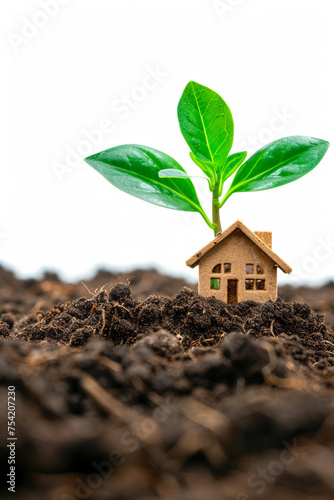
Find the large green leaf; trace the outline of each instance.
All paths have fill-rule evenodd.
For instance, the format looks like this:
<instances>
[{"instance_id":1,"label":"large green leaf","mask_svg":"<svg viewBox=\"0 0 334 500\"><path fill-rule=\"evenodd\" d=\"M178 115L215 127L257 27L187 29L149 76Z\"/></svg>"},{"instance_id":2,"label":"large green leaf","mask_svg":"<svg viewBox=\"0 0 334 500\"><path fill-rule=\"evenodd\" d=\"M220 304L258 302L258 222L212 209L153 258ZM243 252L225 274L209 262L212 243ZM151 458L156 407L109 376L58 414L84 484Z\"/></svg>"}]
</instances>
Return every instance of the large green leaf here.
<instances>
[{"instance_id":1,"label":"large green leaf","mask_svg":"<svg viewBox=\"0 0 334 500\"><path fill-rule=\"evenodd\" d=\"M172 179L159 177L159 171L166 169L173 169L185 173L184 169L173 159L164 153L149 147L138 145L125 145L112 148L93 155L84 160L117 188L131 195L154 204L164 207L178 210L204 213L197 196L194 186L189 178Z\"/></svg>"},{"instance_id":2,"label":"large green leaf","mask_svg":"<svg viewBox=\"0 0 334 500\"><path fill-rule=\"evenodd\" d=\"M271 189L294 181L305 175L318 165L329 147L329 142L314 138L302 136L291 136L272 142L259 150L240 167L235 176L228 192L223 202L234 192L257 191Z\"/></svg>"},{"instance_id":3,"label":"large green leaf","mask_svg":"<svg viewBox=\"0 0 334 500\"><path fill-rule=\"evenodd\" d=\"M224 165L227 157L231 149L233 141L234 127L232 115L230 110L222 98L214 91L206 87L195 82L191 81L186 87L178 104L178 117L181 131L191 150L198 159L203 161L216 163L220 170Z\"/></svg>"}]
</instances>

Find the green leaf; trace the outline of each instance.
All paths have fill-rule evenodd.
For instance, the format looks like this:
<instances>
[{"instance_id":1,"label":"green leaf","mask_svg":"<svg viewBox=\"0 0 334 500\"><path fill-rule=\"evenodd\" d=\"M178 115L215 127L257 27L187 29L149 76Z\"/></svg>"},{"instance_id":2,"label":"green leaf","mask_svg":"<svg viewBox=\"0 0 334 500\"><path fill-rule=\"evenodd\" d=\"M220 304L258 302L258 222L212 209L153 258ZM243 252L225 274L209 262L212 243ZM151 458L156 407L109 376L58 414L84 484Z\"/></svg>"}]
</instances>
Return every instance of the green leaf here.
<instances>
[{"instance_id":1,"label":"green leaf","mask_svg":"<svg viewBox=\"0 0 334 500\"><path fill-rule=\"evenodd\" d=\"M240 167L235 176L228 192L223 200L222 205L233 192L244 192L266 190L281 186L294 181L305 175L318 165L329 147L329 142L314 138L302 136L291 136L272 142L259 150Z\"/></svg>"},{"instance_id":2,"label":"green leaf","mask_svg":"<svg viewBox=\"0 0 334 500\"><path fill-rule=\"evenodd\" d=\"M195 156L192 152L190 152L190 156L193 161L211 181L215 182L216 180L216 173L218 165L214 162L205 161L201 160Z\"/></svg>"},{"instance_id":3,"label":"green leaf","mask_svg":"<svg viewBox=\"0 0 334 500\"><path fill-rule=\"evenodd\" d=\"M229 156L227 159L222 172L222 183L224 183L230 176L234 174L234 173L244 161L247 155L247 152L238 152L240 153L235 153Z\"/></svg>"},{"instance_id":4,"label":"green leaf","mask_svg":"<svg viewBox=\"0 0 334 500\"><path fill-rule=\"evenodd\" d=\"M205 177L199 176L191 176L189 175L185 172L179 170L173 169L163 169L165 170L160 170L158 174L160 178L189 178L187 179L194 178L200 178L208 181L209 180Z\"/></svg>"},{"instance_id":5,"label":"green leaf","mask_svg":"<svg viewBox=\"0 0 334 500\"><path fill-rule=\"evenodd\" d=\"M173 159L164 153L149 147L138 145L122 145L100 152L89 157L84 160L117 188L131 195L154 204L167 208L185 211L197 212L205 215L199 201L194 187L190 179L186 178L175 179L159 178L159 171L169 168L184 173L184 169Z\"/></svg>"},{"instance_id":6,"label":"green leaf","mask_svg":"<svg viewBox=\"0 0 334 500\"><path fill-rule=\"evenodd\" d=\"M234 126L231 112L224 100L214 91L206 87L195 82L191 81L186 87L178 104L178 117L181 131L193 154L201 161L217 163L219 169L224 165L233 143Z\"/></svg>"}]
</instances>

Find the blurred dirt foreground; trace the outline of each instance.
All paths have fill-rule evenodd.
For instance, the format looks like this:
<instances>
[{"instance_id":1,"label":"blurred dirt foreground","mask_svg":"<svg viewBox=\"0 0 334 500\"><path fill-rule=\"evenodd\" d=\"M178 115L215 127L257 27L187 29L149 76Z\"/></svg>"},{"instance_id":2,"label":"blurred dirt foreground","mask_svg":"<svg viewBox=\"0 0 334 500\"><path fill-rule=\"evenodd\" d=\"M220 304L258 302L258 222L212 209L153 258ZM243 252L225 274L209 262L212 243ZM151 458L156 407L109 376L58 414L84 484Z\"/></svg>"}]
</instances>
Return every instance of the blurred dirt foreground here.
<instances>
[{"instance_id":1,"label":"blurred dirt foreground","mask_svg":"<svg viewBox=\"0 0 334 500\"><path fill-rule=\"evenodd\" d=\"M0 267L0 348L1 498L29 500L66 500L81 499L104 500L282 500L334 500L334 282L318 289L281 287L278 301L261 304L250 301L231 306L212 298L199 297L194 286L151 270L119 274L101 271L92 280L74 284L63 283L53 273L46 273L42 280L19 280L9 271ZM12 397L8 407L8 394L15 392L15 405Z\"/></svg>"}]
</instances>

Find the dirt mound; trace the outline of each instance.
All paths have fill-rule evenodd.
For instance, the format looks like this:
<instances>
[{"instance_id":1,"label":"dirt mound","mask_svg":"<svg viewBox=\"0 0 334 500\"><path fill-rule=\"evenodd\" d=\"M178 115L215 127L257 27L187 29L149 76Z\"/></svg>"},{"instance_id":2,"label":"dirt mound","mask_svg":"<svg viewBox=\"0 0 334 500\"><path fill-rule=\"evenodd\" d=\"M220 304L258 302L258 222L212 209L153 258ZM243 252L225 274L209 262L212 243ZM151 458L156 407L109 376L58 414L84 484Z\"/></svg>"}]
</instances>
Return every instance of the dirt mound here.
<instances>
[{"instance_id":1,"label":"dirt mound","mask_svg":"<svg viewBox=\"0 0 334 500\"><path fill-rule=\"evenodd\" d=\"M105 270L99 270L92 279L76 283L63 283L55 273L46 271L40 280L32 279L20 280L11 272L0 266L0 314L9 312L21 318L24 314L33 313L40 311L47 312L56 305L82 297L89 298L96 290L100 290L103 286L109 289L119 283L130 284L133 297L139 300L143 300L151 294L175 297L181 288L186 285L195 290L197 286L188 284L184 280L164 275L154 270L136 270L125 273L115 273Z\"/></svg>"},{"instance_id":2,"label":"dirt mound","mask_svg":"<svg viewBox=\"0 0 334 500\"><path fill-rule=\"evenodd\" d=\"M282 299L286 301L295 301L308 304L314 312L324 315L324 321L333 331L334 327L334 281L329 281L326 285L317 288L302 286L304 287L294 287L286 285L279 288L279 294Z\"/></svg>"},{"instance_id":3,"label":"dirt mound","mask_svg":"<svg viewBox=\"0 0 334 500\"><path fill-rule=\"evenodd\" d=\"M199 346L215 346L223 336L232 332L238 332L256 337L270 336L277 339L289 350L296 359L302 362L317 362L322 358L327 358L327 363L334 364L334 335L325 325L321 316L314 315L307 304L287 303L279 299L275 303L269 302L262 304L249 301L230 306L213 298L203 298L191 289L185 288L174 299L151 296L141 302L132 298L129 286L118 284L108 292L102 290L89 299L83 298L59 305L43 317L37 322L32 323L35 317L24 318L18 325L12 325L10 320L7 329L4 325L3 335L9 335L10 327L14 335L21 339L54 341L71 346L82 346L93 336L111 340L115 345L132 344L139 335L145 335L164 328L180 339L184 348ZM2 316L1 320L6 324L6 316Z\"/></svg>"}]
</instances>

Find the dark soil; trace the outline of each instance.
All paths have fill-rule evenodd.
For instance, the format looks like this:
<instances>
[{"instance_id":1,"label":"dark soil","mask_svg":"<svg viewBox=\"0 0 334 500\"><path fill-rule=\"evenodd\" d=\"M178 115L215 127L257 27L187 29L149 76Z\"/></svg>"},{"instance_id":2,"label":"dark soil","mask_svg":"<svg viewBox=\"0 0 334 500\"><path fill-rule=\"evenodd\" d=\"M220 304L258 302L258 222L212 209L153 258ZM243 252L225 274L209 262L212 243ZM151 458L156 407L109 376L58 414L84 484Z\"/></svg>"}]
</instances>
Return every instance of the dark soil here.
<instances>
[{"instance_id":1,"label":"dark soil","mask_svg":"<svg viewBox=\"0 0 334 500\"><path fill-rule=\"evenodd\" d=\"M326 326L321 316L313 315L308 304L288 303L278 299L275 303L269 302L262 304L250 301L231 306L212 298L204 298L185 286L175 299L158 297L153 295L141 302L132 297L129 285L117 284L108 293L103 289L90 298L80 298L73 301L58 305L45 315L40 310L37 314L39 321L31 323L31 317L24 318L15 325L11 326L12 320L8 321L8 315L1 316L4 323L4 336L12 335L19 339L40 341L45 340L78 347L86 344L90 338L97 337L112 341L117 346L126 344L132 345L143 336L165 329L178 339L183 348L216 346L221 339L231 332L238 332L256 337L271 337L277 339L294 358L303 363L314 363L322 359L334 365L334 335Z\"/></svg>"},{"instance_id":2,"label":"dark soil","mask_svg":"<svg viewBox=\"0 0 334 500\"><path fill-rule=\"evenodd\" d=\"M7 491L6 478L1 482L2 498L66 500L75 498L108 499L246 500L251 499L334 500L334 335L331 329L331 316L334 310L334 287L331 283L319 290L283 288L277 301L264 304L245 302L232 307L212 298L203 298L179 280L168 279L153 271L136 271L131 275L136 284L126 285L128 277L102 273L86 285L91 292L79 285L67 285L50 273L40 281L22 281L0 268L0 382L2 446L0 450L2 478L8 473L7 420L7 386L16 386L16 495Z\"/></svg>"}]
</instances>

